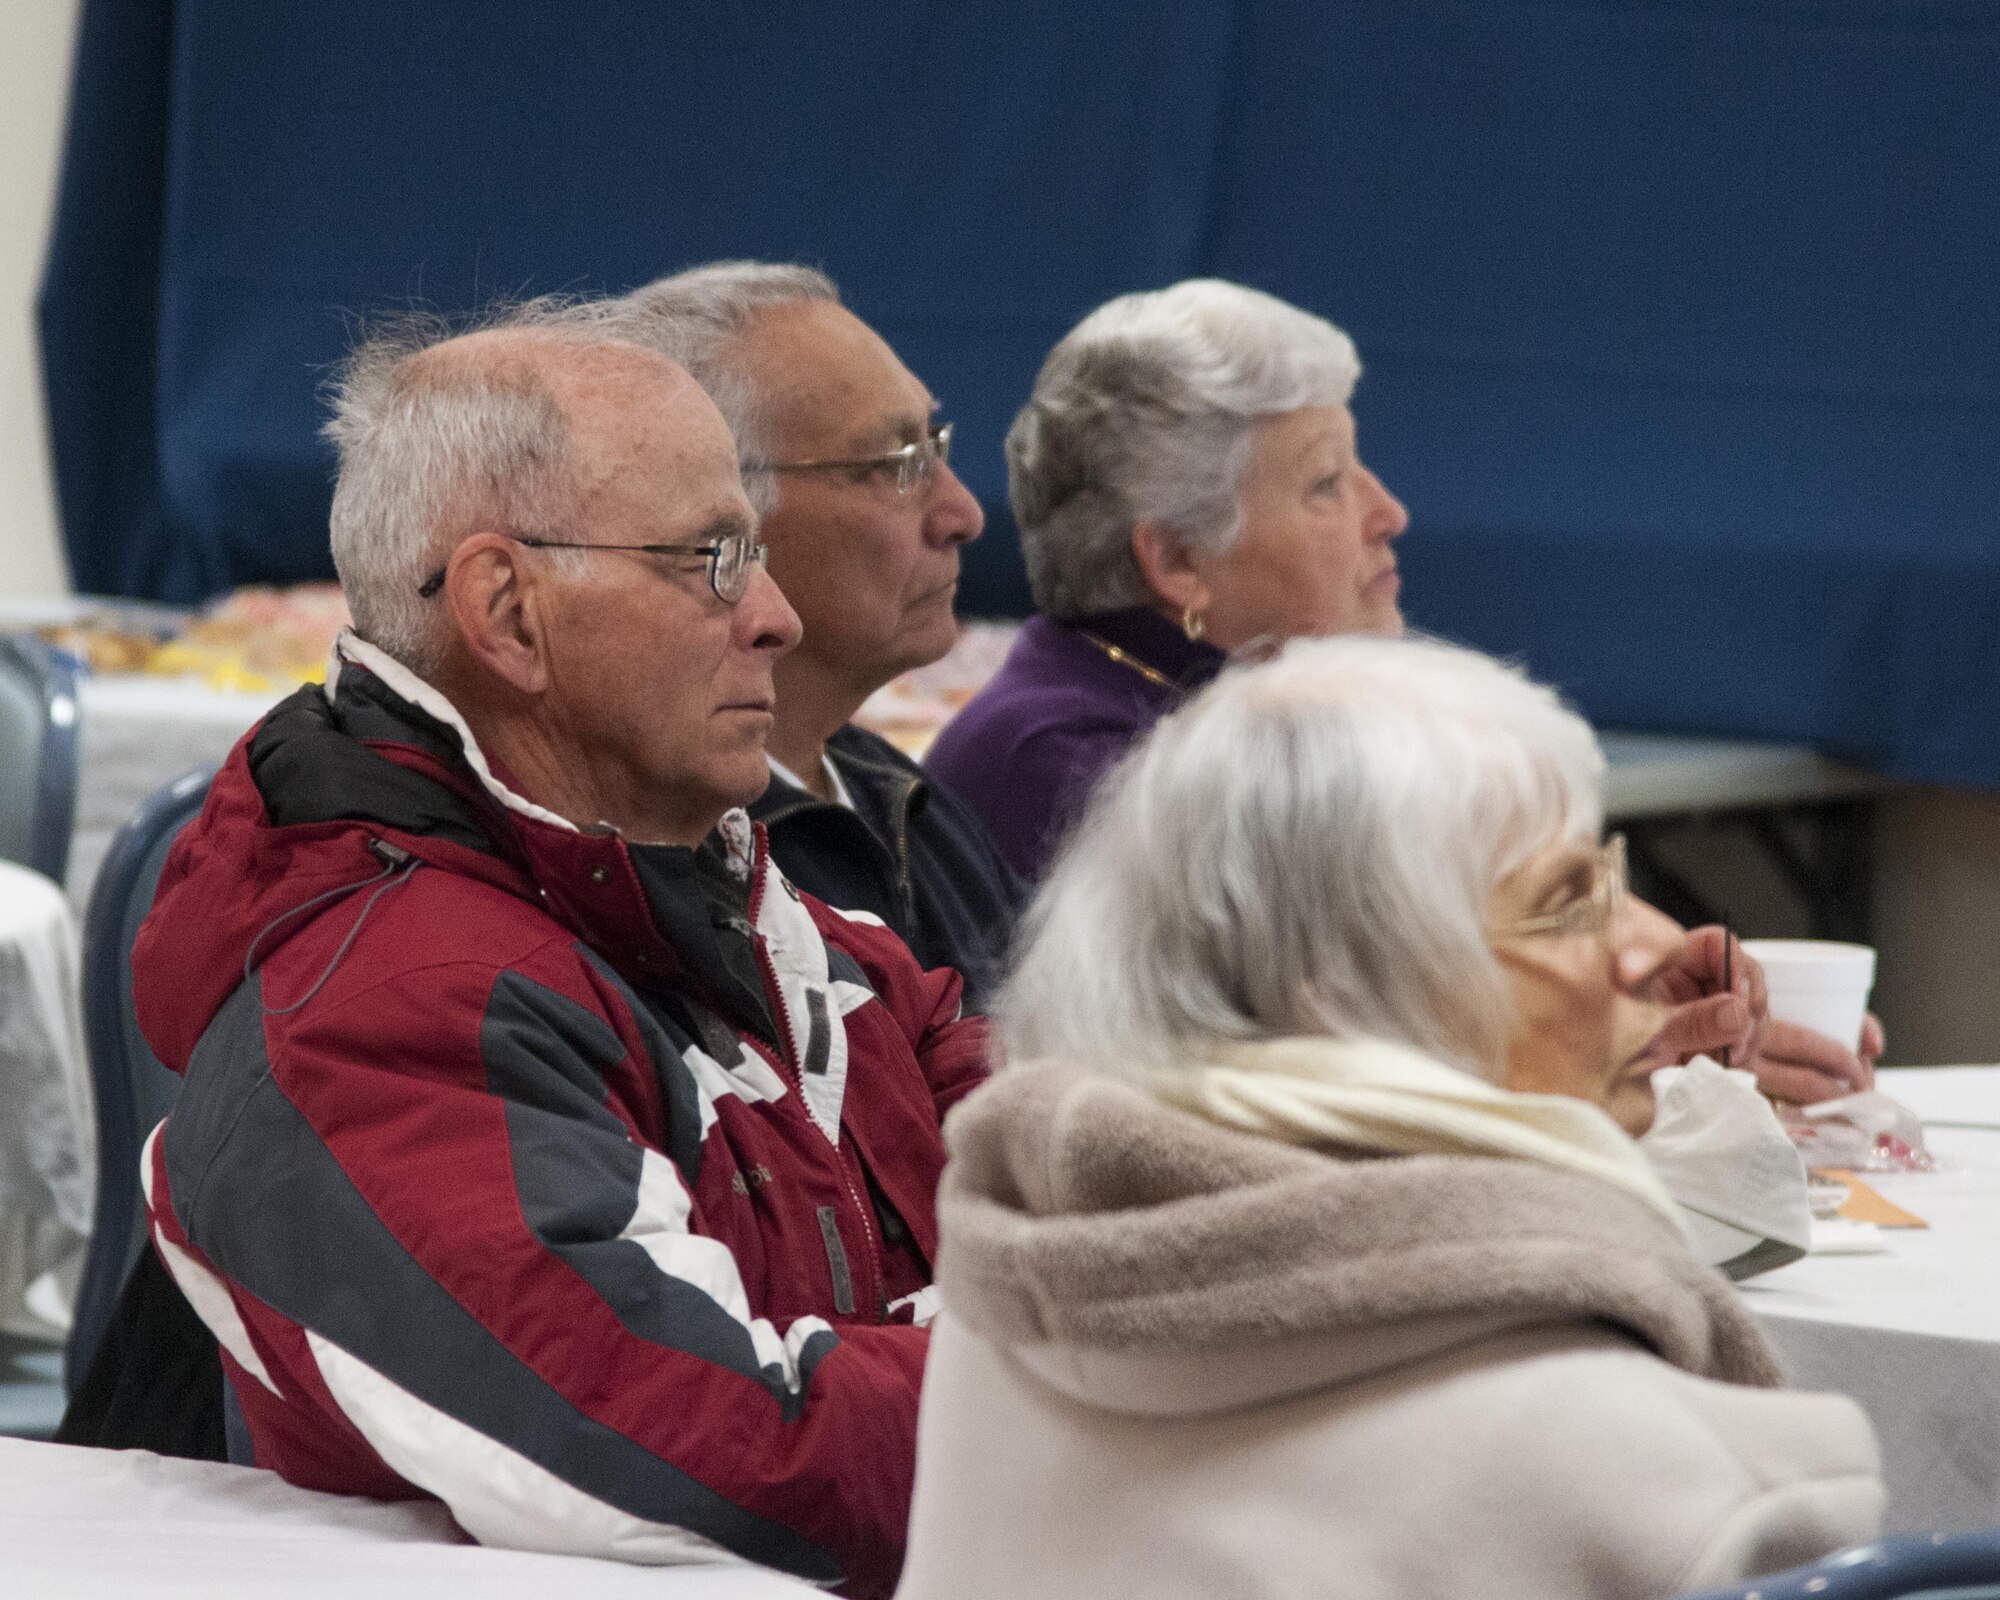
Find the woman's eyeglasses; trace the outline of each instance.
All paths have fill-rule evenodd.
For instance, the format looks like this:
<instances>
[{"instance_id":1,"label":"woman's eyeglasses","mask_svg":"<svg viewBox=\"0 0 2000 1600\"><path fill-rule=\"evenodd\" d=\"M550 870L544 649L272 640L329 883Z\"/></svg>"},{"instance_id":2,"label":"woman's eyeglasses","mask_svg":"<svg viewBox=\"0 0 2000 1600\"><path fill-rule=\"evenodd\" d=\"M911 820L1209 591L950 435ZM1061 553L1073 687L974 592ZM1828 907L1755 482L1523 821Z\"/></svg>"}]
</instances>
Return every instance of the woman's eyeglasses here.
<instances>
[{"instance_id":1,"label":"woman's eyeglasses","mask_svg":"<svg viewBox=\"0 0 2000 1600\"><path fill-rule=\"evenodd\" d=\"M729 534L715 543L698 545L647 544L643 545L600 544L558 540L535 536L511 535L507 536L530 548L637 553L659 557L701 558L707 560L709 585L720 600L733 607L746 594L753 569L767 564L768 548L749 534ZM440 567L416 592L426 600L438 593L446 578L446 568Z\"/></svg>"},{"instance_id":2,"label":"woman's eyeglasses","mask_svg":"<svg viewBox=\"0 0 2000 1600\"><path fill-rule=\"evenodd\" d=\"M1588 893L1573 900L1556 911L1519 920L1492 930L1493 935L1504 937L1552 936L1567 937L1602 933L1611 926L1629 889L1625 836L1615 833L1593 855L1593 879Z\"/></svg>"}]
</instances>

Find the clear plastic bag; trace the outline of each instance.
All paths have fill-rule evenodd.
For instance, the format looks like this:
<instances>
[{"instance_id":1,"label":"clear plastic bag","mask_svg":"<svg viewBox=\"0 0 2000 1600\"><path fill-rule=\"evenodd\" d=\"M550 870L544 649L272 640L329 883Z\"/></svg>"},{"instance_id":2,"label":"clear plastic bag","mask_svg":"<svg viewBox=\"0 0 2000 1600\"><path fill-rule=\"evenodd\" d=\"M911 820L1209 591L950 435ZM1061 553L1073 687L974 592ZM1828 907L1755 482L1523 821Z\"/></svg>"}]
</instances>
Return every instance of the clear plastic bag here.
<instances>
[{"instance_id":1,"label":"clear plastic bag","mask_svg":"<svg viewBox=\"0 0 2000 1600\"><path fill-rule=\"evenodd\" d=\"M1937 1170L1938 1163L1926 1147L1921 1123L1908 1108L1878 1091L1867 1091L1804 1107L1782 1104L1778 1108L1780 1119L1808 1168L1893 1173Z\"/></svg>"}]
</instances>

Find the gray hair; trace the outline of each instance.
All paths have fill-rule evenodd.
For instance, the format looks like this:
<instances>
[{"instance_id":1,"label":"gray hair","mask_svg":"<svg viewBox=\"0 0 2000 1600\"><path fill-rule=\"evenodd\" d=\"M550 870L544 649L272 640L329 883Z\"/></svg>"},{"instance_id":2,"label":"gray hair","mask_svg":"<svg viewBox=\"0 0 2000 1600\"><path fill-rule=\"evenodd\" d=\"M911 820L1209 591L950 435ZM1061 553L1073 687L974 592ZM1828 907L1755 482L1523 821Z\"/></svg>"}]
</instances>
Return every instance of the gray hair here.
<instances>
[{"instance_id":1,"label":"gray hair","mask_svg":"<svg viewBox=\"0 0 2000 1600\"><path fill-rule=\"evenodd\" d=\"M562 529L574 519L577 495L569 421L543 376L530 360L454 361L432 356L440 345L465 334L495 328L533 329L545 338L582 348L619 343L611 333L578 319L576 303L553 297L488 309L473 324L424 313L400 317L377 326L356 345L327 386L333 416L322 428L340 458L329 521L333 559L359 634L423 677L436 671L445 635L441 607L416 592L459 540L478 530L528 533Z\"/></svg>"},{"instance_id":2,"label":"gray hair","mask_svg":"<svg viewBox=\"0 0 2000 1600\"><path fill-rule=\"evenodd\" d=\"M997 1010L1011 1058L1058 1057L1097 1070L1166 1074L1216 1043L1297 1034L1394 1040L1482 1077L1499 1069L1511 1021L1507 985L1485 936L1493 887L1544 848L1563 840L1594 840L1601 825L1602 758L1590 728L1551 691L1497 660L1432 640L1348 636L1291 642L1270 662L1230 670L1191 703L1161 721L1099 791L1031 909Z\"/></svg>"},{"instance_id":3,"label":"gray hair","mask_svg":"<svg viewBox=\"0 0 2000 1600\"><path fill-rule=\"evenodd\" d=\"M1209 278L1119 297L1096 309L1053 348L1006 439L1010 499L1036 605L1059 618L1149 603L1152 596L1131 551L1131 532L1138 521L1157 519L1191 548L1218 554L1231 547L1243 527L1239 491L1256 421L1304 407L1345 405L1361 373L1350 337L1332 324L1268 294Z\"/></svg>"},{"instance_id":4,"label":"gray hair","mask_svg":"<svg viewBox=\"0 0 2000 1600\"><path fill-rule=\"evenodd\" d=\"M709 264L657 279L623 296L584 309L582 314L619 338L662 353L686 369L721 411L737 442L740 460L755 461L767 454L761 438L766 401L731 360L731 348L758 315L778 307L809 302L841 303L837 286L822 272L802 265L735 260ZM746 476L745 488L758 515L767 515L776 503L776 485L767 473Z\"/></svg>"}]
</instances>

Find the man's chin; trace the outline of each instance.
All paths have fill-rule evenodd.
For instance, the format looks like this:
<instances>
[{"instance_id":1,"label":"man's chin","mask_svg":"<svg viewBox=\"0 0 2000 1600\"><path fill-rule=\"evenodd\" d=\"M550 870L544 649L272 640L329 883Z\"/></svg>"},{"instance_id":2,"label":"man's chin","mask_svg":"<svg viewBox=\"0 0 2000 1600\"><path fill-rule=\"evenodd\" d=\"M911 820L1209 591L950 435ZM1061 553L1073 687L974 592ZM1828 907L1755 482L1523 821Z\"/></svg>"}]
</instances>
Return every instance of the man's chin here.
<instances>
[{"instance_id":1,"label":"man's chin","mask_svg":"<svg viewBox=\"0 0 2000 1600\"><path fill-rule=\"evenodd\" d=\"M773 774L766 756L764 742L758 739L753 753L746 750L733 758L716 775L713 791L724 810L750 806L760 799L771 782Z\"/></svg>"},{"instance_id":2,"label":"man's chin","mask_svg":"<svg viewBox=\"0 0 2000 1600\"><path fill-rule=\"evenodd\" d=\"M947 608L939 619L924 619L914 622L897 641L895 650L878 670L877 675L884 684L905 673L933 665L947 655L956 644L959 636L959 624L954 614Z\"/></svg>"}]
</instances>

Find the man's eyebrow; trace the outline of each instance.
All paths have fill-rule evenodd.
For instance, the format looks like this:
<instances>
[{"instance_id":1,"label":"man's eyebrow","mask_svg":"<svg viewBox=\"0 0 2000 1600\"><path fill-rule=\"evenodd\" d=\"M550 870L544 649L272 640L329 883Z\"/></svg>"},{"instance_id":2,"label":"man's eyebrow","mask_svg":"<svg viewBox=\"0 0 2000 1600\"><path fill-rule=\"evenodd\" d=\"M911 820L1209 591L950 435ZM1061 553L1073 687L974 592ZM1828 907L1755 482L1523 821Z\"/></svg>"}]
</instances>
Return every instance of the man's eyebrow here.
<instances>
[{"instance_id":1,"label":"man's eyebrow","mask_svg":"<svg viewBox=\"0 0 2000 1600\"><path fill-rule=\"evenodd\" d=\"M870 441L878 439L893 441L899 444L915 443L923 438L940 407L940 403L933 397L928 397L928 409L921 413L907 410L885 413L875 428L866 436Z\"/></svg>"},{"instance_id":2,"label":"man's eyebrow","mask_svg":"<svg viewBox=\"0 0 2000 1600\"><path fill-rule=\"evenodd\" d=\"M735 510L713 516L694 536L679 547L718 544L732 537L751 536L755 530L751 521Z\"/></svg>"}]
</instances>

